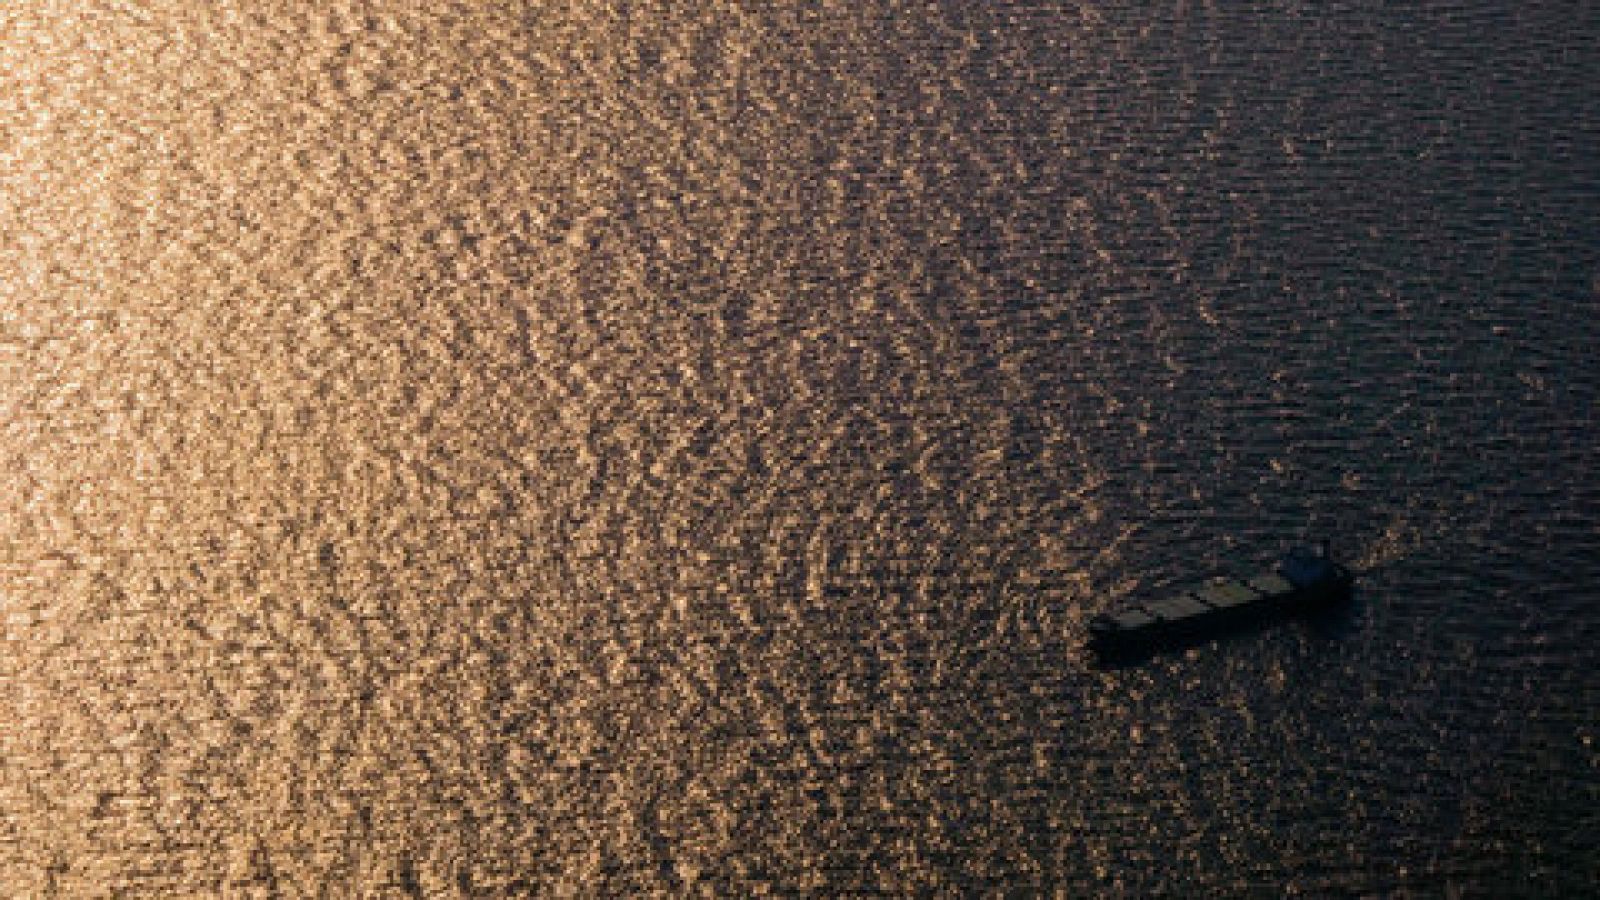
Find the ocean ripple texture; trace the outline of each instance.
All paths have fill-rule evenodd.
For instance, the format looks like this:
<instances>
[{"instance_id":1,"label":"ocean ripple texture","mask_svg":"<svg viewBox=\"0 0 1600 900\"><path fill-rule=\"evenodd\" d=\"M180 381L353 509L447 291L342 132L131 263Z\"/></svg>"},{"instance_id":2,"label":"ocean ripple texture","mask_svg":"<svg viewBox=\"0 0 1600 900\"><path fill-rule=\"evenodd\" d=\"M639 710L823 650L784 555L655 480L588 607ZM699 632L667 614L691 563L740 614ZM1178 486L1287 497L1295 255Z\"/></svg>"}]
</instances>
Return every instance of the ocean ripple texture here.
<instances>
[{"instance_id":1,"label":"ocean ripple texture","mask_svg":"<svg viewBox=\"0 0 1600 900\"><path fill-rule=\"evenodd\" d=\"M513 897L559 895L1578 896L1600 884L1600 397L1600 6L1554 0L1077 3L862 0L795 3L11 0L0 6L0 887L4 897ZM1086 618L1132 596L1259 564L1296 541L1326 538L1362 572L1357 596L1335 616L1231 636L1119 669L1094 668L1082 650Z\"/></svg>"}]
</instances>

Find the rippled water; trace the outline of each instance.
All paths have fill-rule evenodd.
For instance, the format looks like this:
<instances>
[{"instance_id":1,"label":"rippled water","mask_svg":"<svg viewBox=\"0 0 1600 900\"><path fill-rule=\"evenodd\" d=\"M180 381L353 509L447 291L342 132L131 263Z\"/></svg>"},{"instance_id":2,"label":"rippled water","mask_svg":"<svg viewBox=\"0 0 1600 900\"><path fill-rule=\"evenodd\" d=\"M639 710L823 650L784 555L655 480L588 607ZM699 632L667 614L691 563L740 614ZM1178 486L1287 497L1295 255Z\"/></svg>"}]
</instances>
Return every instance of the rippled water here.
<instances>
[{"instance_id":1,"label":"rippled water","mask_svg":"<svg viewBox=\"0 0 1600 900\"><path fill-rule=\"evenodd\" d=\"M7 896L781 893L1345 894L1572 895L1600 881L1599 610L1600 17L1580 2L1026 4L939 2L597 4L19 0L0 7L0 892ZM1261 561L1297 539L1324 535L1364 570L1358 596L1341 617L1238 636L1122 670L1096 671L1081 654L1083 620L1130 594Z\"/></svg>"}]
</instances>

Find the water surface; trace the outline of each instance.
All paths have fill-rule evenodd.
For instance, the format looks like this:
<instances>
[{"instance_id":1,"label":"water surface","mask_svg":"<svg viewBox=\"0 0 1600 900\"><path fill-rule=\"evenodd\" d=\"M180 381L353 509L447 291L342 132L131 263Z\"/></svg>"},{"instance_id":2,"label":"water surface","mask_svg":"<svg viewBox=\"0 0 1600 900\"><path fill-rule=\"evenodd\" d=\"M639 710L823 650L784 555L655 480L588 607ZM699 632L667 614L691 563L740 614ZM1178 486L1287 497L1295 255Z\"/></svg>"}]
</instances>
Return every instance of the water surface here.
<instances>
[{"instance_id":1,"label":"water surface","mask_svg":"<svg viewBox=\"0 0 1600 900\"><path fill-rule=\"evenodd\" d=\"M21 2L0 9L0 850L0 893L12 896L910 893L1571 895L1597 882L1599 471L1600 19L1581 3L1097 4L902 2L771 4ZM1096 671L1080 652L1085 618L1133 594L1260 562L1298 539L1328 537L1365 575L1342 616L1239 636L1125 670Z\"/></svg>"}]
</instances>

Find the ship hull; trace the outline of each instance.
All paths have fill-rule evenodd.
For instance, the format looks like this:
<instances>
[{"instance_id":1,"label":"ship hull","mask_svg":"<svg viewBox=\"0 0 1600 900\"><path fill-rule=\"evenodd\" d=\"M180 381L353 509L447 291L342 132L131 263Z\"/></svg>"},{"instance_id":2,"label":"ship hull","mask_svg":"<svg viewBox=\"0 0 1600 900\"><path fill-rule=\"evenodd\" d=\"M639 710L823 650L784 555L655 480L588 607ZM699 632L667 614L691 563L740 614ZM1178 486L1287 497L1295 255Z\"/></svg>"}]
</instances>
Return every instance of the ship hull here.
<instances>
[{"instance_id":1,"label":"ship hull","mask_svg":"<svg viewBox=\"0 0 1600 900\"><path fill-rule=\"evenodd\" d=\"M1309 612L1331 605L1349 597L1355 578L1350 568L1321 556L1312 566L1295 570L1288 559L1280 568L1246 579L1216 578L1190 591L1177 592L1165 598L1133 603L1095 617L1090 624L1088 648L1100 661L1117 661L1192 643L1227 632Z\"/></svg>"}]
</instances>

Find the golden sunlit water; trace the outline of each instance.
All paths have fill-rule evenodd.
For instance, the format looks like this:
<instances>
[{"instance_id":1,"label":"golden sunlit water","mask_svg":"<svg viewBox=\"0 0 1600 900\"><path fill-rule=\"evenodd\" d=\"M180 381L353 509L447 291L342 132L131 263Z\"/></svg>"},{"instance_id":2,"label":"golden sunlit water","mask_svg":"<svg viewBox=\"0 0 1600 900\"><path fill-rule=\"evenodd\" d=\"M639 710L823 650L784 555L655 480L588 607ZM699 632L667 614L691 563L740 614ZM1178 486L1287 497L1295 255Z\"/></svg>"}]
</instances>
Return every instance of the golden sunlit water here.
<instances>
[{"instance_id":1,"label":"golden sunlit water","mask_svg":"<svg viewBox=\"0 0 1600 900\"><path fill-rule=\"evenodd\" d=\"M0 24L0 897L715 895L1574 896L1598 883L1600 469L1600 243L1600 22L1583 3L1477 1L1314 4L920 2L704 3L9 0ZM1357 598L1333 617L1229 637L1123 669L1096 670L1081 650L1084 620L1130 595L1266 560L1294 541L1325 537L1363 572Z\"/></svg>"}]
</instances>

